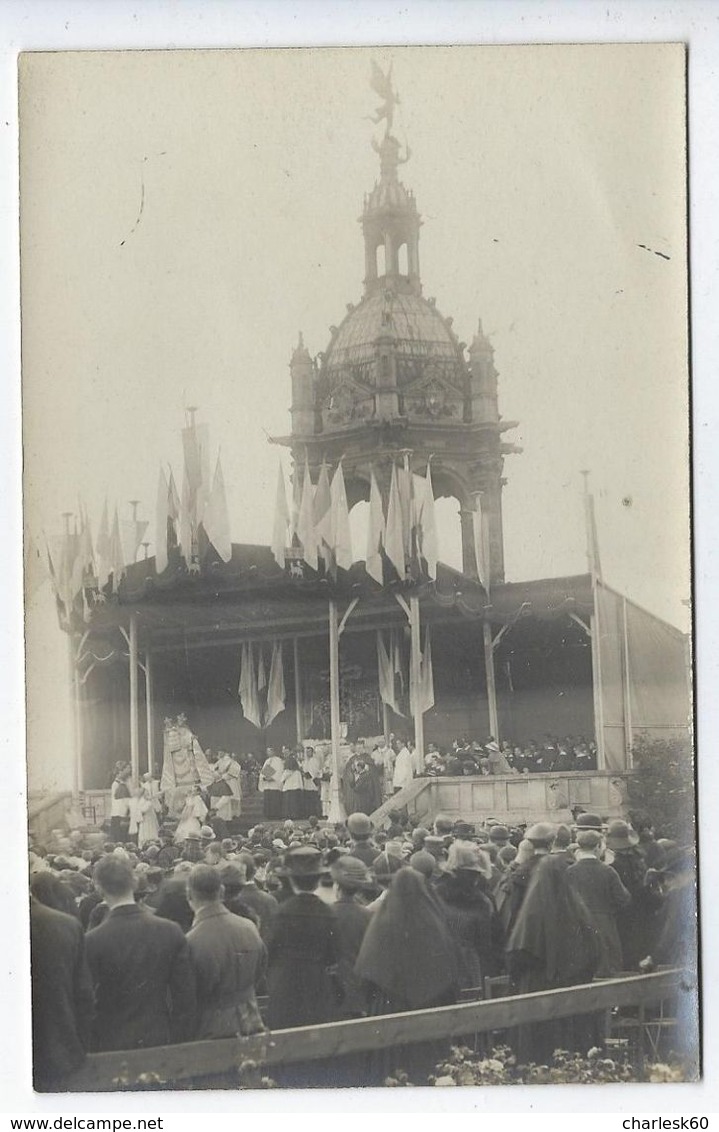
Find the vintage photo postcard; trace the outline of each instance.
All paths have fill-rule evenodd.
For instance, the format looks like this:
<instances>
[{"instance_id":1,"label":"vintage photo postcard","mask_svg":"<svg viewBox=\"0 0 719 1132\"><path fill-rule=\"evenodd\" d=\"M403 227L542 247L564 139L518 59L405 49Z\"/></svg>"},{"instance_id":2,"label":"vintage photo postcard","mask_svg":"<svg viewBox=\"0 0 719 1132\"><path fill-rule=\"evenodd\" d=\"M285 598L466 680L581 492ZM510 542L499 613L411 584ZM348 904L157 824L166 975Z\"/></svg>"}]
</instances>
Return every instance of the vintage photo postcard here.
<instances>
[{"instance_id":1,"label":"vintage photo postcard","mask_svg":"<svg viewBox=\"0 0 719 1132\"><path fill-rule=\"evenodd\" d=\"M700 1072L691 629L685 46L652 44L24 53L19 64L29 863L32 1000L33 1080L39 1093L696 1081Z\"/></svg>"}]
</instances>

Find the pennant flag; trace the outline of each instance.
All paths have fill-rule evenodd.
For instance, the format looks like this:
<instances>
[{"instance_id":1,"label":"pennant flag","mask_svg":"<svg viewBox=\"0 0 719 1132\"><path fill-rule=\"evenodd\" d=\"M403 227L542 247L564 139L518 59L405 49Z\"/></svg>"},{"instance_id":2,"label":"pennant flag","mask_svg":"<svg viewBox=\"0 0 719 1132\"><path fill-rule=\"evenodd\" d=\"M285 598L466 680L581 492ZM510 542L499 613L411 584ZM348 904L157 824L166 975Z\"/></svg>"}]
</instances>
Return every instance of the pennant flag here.
<instances>
[{"instance_id":1,"label":"pennant flag","mask_svg":"<svg viewBox=\"0 0 719 1132\"><path fill-rule=\"evenodd\" d=\"M419 517L419 552L424 561L427 575L430 579L435 580L437 571L438 549L435 503L431 473L431 465L428 461Z\"/></svg>"},{"instance_id":2,"label":"pennant flag","mask_svg":"<svg viewBox=\"0 0 719 1132\"><path fill-rule=\"evenodd\" d=\"M406 563L412 560L414 551L412 535L413 529L413 501L412 478L409 466L409 457L405 455L403 467L397 469L397 483L401 517L402 540L404 549L404 558Z\"/></svg>"},{"instance_id":3,"label":"pennant flag","mask_svg":"<svg viewBox=\"0 0 719 1132\"><path fill-rule=\"evenodd\" d=\"M386 648L381 630L377 630L377 647L379 690L382 702L386 704L397 714L403 714L398 703L395 686L395 674L393 665Z\"/></svg>"},{"instance_id":4,"label":"pennant flag","mask_svg":"<svg viewBox=\"0 0 719 1132\"><path fill-rule=\"evenodd\" d=\"M433 707L435 702L430 628L428 625L425 630L425 645L422 657L421 668L421 708L422 712L426 712Z\"/></svg>"},{"instance_id":5,"label":"pennant flag","mask_svg":"<svg viewBox=\"0 0 719 1132\"><path fill-rule=\"evenodd\" d=\"M331 545L335 566L349 571L353 561L349 515L344 478L341 460L333 477L330 490L331 498Z\"/></svg>"},{"instance_id":6,"label":"pennant flag","mask_svg":"<svg viewBox=\"0 0 719 1132\"><path fill-rule=\"evenodd\" d=\"M221 559L226 563L230 561L232 556L232 548L229 525L229 520L224 479L219 456L218 456L213 480L212 489L204 511L203 524L207 537Z\"/></svg>"},{"instance_id":7,"label":"pennant flag","mask_svg":"<svg viewBox=\"0 0 719 1132\"><path fill-rule=\"evenodd\" d=\"M277 563L284 571L285 565L285 550L288 545L289 512L281 462L278 466L278 475L274 522L271 549Z\"/></svg>"},{"instance_id":8,"label":"pennant flag","mask_svg":"<svg viewBox=\"0 0 719 1132\"><path fill-rule=\"evenodd\" d=\"M168 526L168 547L171 548L179 545L179 525L182 507L172 471L170 470L168 485L168 511L171 526Z\"/></svg>"},{"instance_id":9,"label":"pennant flag","mask_svg":"<svg viewBox=\"0 0 719 1132\"><path fill-rule=\"evenodd\" d=\"M331 529L332 519L330 482L326 463L323 460L314 497L314 517L319 556L323 560L325 568L328 572L332 567L333 563L332 558L331 541L332 533Z\"/></svg>"},{"instance_id":10,"label":"pennant flag","mask_svg":"<svg viewBox=\"0 0 719 1132\"><path fill-rule=\"evenodd\" d=\"M103 590L108 581L111 570L111 549L107 500L105 498L96 545L97 565L97 578L99 590Z\"/></svg>"},{"instance_id":11,"label":"pennant flag","mask_svg":"<svg viewBox=\"0 0 719 1132\"><path fill-rule=\"evenodd\" d=\"M475 556L478 579L485 590L489 594L489 581L486 558L485 523L479 496L476 497L476 508L473 514L473 527Z\"/></svg>"},{"instance_id":12,"label":"pennant flag","mask_svg":"<svg viewBox=\"0 0 719 1132\"><path fill-rule=\"evenodd\" d=\"M258 692L263 692L267 687L267 675L262 645L260 645L258 650L257 669L257 688Z\"/></svg>"},{"instance_id":13,"label":"pennant flag","mask_svg":"<svg viewBox=\"0 0 719 1132\"><path fill-rule=\"evenodd\" d=\"M110 567L112 575L112 582L113 592L118 592L120 582L125 570L125 566L118 514L117 508L115 508L112 528L110 538Z\"/></svg>"},{"instance_id":14,"label":"pennant flag","mask_svg":"<svg viewBox=\"0 0 719 1132\"><path fill-rule=\"evenodd\" d=\"M155 522L155 565L157 573L163 573L168 564L168 525L170 521L169 502L169 491L167 479L161 467L159 471L156 501ZM102 518L106 521L106 508ZM99 551L100 535L98 535L98 555Z\"/></svg>"},{"instance_id":15,"label":"pennant flag","mask_svg":"<svg viewBox=\"0 0 719 1132\"><path fill-rule=\"evenodd\" d=\"M275 641L273 645L267 694L267 706L265 726L269 726L277 715L285 709L285 703L286 699L282 647L281 642Z\"/></svg>"},{"instance_id":16,"label":"pennant flag","mask_svg":"<svg viewBox=\"0 0 719 1132\"><path fill-rule=\"evenodd\" d=\"M435 705L430 633L428 625L425 630L424 651L421 657L419 681L419 698L418 703L419 711L423 714ZM410 690L410 711L414 715L415 707L415 690L413 681L411 681Z\"/></svg>"},{"instance_id":17,"label":"pennant flag","mask_svg":"<svg viewBox=\"0 0 719 1132\"><path fill-rule=\"evenodd\" d=\"M260 730L262 726L259 699L255 674L252 644L247 642L242 644L241 655L241 669L238 693L245 718Z\"/></svg>"},{"instance_id":18,"label":"pennant flag","mask_svg":"<svg viewBox=\"0 0 719 1132\"><path fill-rule=\"evenodd\" d=\"M367 573L377 581L379 585L383 585L383 564L381 552L385 533L385 521L381 494L373 468L371 474L370 489L368 534L365 567Z\"/></svg>"},{"instance_id":19,"label":"pennant flag","mask_svg":"<svg viewBox=\"0 0 719 1132\"><path fill-rule=\"evenodd\" d=\"M393 463L391 479L384 547L388 557L397 572L400 580L404 580L406 575L405 566L404 540L403 536L401 503L398 488L396 467Z\"/></svg>"},{"instance_id":20,"label":"pennant flag","mask_svg":"<svg viewBox=\"0 0 719 1132\"><path fill-rule=\"evenodd\" d=\"M403 693L406 687L406 683L402 658L402 653L399 634L396 630L392 630L391 637L392 663L394 675L398 677Z\"/></svg>"},{"instance_id":21,"label":"pennant flag","mask_svg":"<svg viewBox=\"0 0 719 1132\"><path fill-rule=\"evenodd\" d=\"M193 495L186 469L183 474L182 499L180 504L178 500L178 522L176 526L178 533L178 543L181 554L189 567L192 558L193 524Z\"/></svg>"},{"instance_id":22,"label":"pennant flag","mask_svg":"<svg viewBox=\"0 0 719 1132\"><path fill-rule=\"evenodd\" d=\"M313 507L313 488L308 462L306 458L304 471L300 506L296 532L302 547L304 561L316 572L318 566L317 545L317 538L315 529Z\"/></svg>"}]
</instances>

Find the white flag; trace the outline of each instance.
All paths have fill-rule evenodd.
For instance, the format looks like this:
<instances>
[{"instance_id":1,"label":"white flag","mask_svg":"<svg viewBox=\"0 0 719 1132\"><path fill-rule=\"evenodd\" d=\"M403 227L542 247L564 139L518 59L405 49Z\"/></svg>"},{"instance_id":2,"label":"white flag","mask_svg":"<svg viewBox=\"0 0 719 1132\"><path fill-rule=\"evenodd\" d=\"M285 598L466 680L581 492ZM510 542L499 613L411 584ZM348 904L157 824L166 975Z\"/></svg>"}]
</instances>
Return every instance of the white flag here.
<instances>
[{"instance_id":1,"label":"white flag","mask_svg":"<svg viewBox=\"0 0 719 1132\"><path fill-rule=\"evenodd\" d=\"M229 519L224 481L219 455L218 457L213 480L212 489L205 507L203 519L203 525L208 539L224 563L230 562L232 555L232 545L230 536Z\"/></svg>"}]
</instances>

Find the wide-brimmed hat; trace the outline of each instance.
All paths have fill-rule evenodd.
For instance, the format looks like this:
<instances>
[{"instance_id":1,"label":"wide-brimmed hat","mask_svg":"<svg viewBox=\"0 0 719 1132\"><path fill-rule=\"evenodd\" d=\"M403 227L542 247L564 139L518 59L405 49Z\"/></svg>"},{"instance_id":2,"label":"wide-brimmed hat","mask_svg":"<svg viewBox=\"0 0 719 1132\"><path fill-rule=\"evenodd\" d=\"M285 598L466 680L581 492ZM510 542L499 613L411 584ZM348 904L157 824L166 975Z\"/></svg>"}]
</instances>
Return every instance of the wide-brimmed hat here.
<instances>
[{"instance_id":1,"label":"wide-brimmed hat","mask_svg":"<svg viewBox=\"0 0 719 1132\"><path fill-rule=\"evenodd\" d=\"M284 857L283 865L275 871L287 877L297 877L297 878L318 876L327 871L322 862L322 853L313 845L303 845L287 851Z\"/></svg>"},{"instance_id":2,"label":"wide-brimmed hat","mask_svg":"<svg viewBox=\"0 0 719 1132\"><path fill-rule=\"evenodd\" d=\"M454 836L459 839L469 839L475 836L475 827L464 821L460 820L455 822L453 830Z\"/></svg>"},{"instance_id":3,"label":"wide-brimmed hat","mask_svg":"<svg viewBox=\"0 0 719 1132\"><path fill-rule=\"evenodd\" d=\"M593 829L601 832L603 828L603 823L601 817L592 813L586 812L577 815L576 822L576 826L577 830L588 829Z\"/></svg>"},{"instance_id":4,"label":"wide-brimmed hat","mask_svg":"<svg viewBox=\"0 0 719 1132\"><path fill-rule=\"evenodd\" d=\"M455 842L449 848L447 860L442 867L445 871L453 873L470 871L481 874L488 880L491 876L491 865L487 856L478 846L462 844Z\"/></svg>"},{"instance_id":5,"label":"wide-brimmed hat","mask_svg":"<svg viewBox=\"0 0 719 1132\"><path fill-rule=\"evenodd\" d=\"M340 856L331 864L330 871L333 880L344 888L360 891L372 887L372 882L369 871L365 863L350 854Z\"/></svg>"},{"instance_id":6,"label":"wide-brimmed hat","mask_svg":"<svg viewBox=\"0 0 719 1132\"><path fill-rule=\"evenodd\" d=\"M346 823L349 833L354 837L369 837L373 831L374 827L373 823L369 817L363 812L356 812L348 816Z\"/></svg>"},{"instance_id":7,"label":"wide-brimmed hat","mask_svg":"<svg viewBox=\"0 0 719 1132\"><path fill-rule=\"evenodd\" d=\"M608 848L612 850L619 850L631 847L637 845L639 841L639 836L628 823L620 819L617 819L609 823L606 833L606 843Z\"/></svg>"}]
</instances>

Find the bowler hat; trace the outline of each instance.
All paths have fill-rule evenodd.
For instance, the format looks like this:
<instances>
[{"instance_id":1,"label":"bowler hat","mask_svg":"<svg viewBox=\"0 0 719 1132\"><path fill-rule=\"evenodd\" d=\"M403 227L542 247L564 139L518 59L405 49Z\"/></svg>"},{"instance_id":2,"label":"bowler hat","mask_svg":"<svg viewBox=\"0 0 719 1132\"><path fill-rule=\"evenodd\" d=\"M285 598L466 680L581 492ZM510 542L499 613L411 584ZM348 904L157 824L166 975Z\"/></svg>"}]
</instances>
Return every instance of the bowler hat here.
<instances>
[{"instance_id":1,"label":"bowler hat","mask_svg":"<svg viewBox=\"0 0 719 1132\"><path fill-rule=\"evenodd\" d=\"M432 878L437 867L436 859L428 852L424 850L419 850L411 855L409 859L409 865L428 879Z\"/></svg>"},{"instance_id":2,"label":"bowler hat","mask_svg":"<svg viewBox=\"0 0 719 1132\"><path fill-rule=\"evenodd\" d=\"M619 850L628 848L637 845L639 841L638 835L627 822L617 819L608 824L606 836L606 843L608 848L612 850Z\"/></svg>"},{"instance_id":3,"label":"bowler hat","mask_svg":"<svg viewBox=\"0 0 719 1132\"><path fill-rule=\"evenodd\" d=\"M317 847L310 845L304 845L288 850L285 855L283 866L276 871L286 876L299 878L317 876L326 871L322 863L322 855Z\"/></svg>"}]
</instances>

